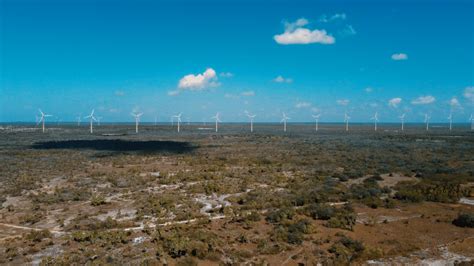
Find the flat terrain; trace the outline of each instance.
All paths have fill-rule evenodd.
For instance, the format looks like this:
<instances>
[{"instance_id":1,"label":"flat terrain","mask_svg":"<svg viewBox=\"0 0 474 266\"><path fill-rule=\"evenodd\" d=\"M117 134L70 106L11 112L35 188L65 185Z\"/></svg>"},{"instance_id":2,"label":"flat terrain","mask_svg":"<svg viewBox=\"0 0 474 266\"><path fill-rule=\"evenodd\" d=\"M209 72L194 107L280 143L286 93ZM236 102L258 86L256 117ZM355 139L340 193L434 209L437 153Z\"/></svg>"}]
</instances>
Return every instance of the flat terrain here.
<instances>
[{"instance_id":1,"label":"flat terrain","mask_svg":"<svg viewBox=\"0 0 474 266\"><path fill-rule=\"evenodd\" d=\"M461 214L474 214L474 206L469 204L474 197L474 133L465 125L457 125L451 133L444 125L434 125L428 133L421 125L407 125L405 132L399 132L398 125L382 124L375 133L371 125L352 125L349 132L344 131L343 124L321 124L317 134L311 124L289 124L286 134L280 124L254 124L255 133L249 133L248 124L222 124L217 134L212 125L183 125L179 134L171 125L143 126L136 135L133 125L104 125L95 127L94 134L89 134L87 125L74 125L48 125L46 134L33 125L0 125L0 264L137 264L204 265L227 264L313 265L317 263L338 264L433 263L452 264L474 260L474 228L457 226L452 222Z\"/></svg>"}]
</instances>

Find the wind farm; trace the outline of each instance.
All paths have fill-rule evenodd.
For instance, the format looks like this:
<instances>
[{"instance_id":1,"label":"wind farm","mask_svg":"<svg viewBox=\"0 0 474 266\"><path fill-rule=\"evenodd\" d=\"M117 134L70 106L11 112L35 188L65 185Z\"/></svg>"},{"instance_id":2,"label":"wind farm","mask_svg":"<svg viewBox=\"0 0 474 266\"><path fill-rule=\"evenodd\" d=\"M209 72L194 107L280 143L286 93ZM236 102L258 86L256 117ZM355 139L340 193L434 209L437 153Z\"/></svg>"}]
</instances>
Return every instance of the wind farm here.
<instances>
[{"instance_id":1,"label":"wind farm","mask_svg":"<svg viewBox=\"0 0 474 266\"><path fill-rule=\"evenodd\" d=\"M274 266L337 265L472 265L474 261L474 134L473 33L474 2L461 0L356 2L348 1L213 1L209 0L183 1L19 1L5 0L0 7L0 265L259 265Z\"/></svg>"}]
</instances>

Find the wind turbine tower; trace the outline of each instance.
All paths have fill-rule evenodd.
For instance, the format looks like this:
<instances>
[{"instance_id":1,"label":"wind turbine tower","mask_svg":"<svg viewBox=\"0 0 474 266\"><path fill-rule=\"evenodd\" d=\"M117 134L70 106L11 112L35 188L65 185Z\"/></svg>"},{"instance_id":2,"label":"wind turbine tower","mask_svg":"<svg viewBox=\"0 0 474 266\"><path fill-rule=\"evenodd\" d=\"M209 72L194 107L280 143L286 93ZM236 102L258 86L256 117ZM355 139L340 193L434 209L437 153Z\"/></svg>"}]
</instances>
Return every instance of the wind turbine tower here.
<instances>
[{"instance_id":1,"label":"wind turbine tower","mask_svg":"<svg viewBox=\"0 0 474 266\"><path fill-rule=\"evenodd\" d=\"M140 117L144 114L142 113L138 113L138 114L134 112L130 114L135 118L135 122L136 128L135 126L136 132L137 134L138 132L138 127L140 119Z\"/></svg>"},{"instance_id":2,"label":"wind turbine tower","mask_svg":"<svg viewBox=\"0 0 474 266\"><path fill-rule=\"evenodd\" d=\"M218 132L218 122L222 122L219 117L219 113L216 113L216 115L212 117L211 118L211 119L215 119L215 132Z\"/></svg>"},{"instance_id":3,"label":"wind turbine tower","mask_svg":"<svg viewBox=\"0 0 474 266\"><path fill-rule=\"evenodd\" d=\"M45 130L45 118L47 117L51 117L52 115L47 114L43 113L41 109L39 109L39 111L41 115L40 119L38 123L41 123L42 121L42 131L44 134Z\"/></svg>"},{"instance_id":4,"label":"wind turbine tower","mask_svg":"<svg viewBox=\"0 0 474 266\"><path fill-rule=\"evenodd\" d=\"M93 121L97 121L97 120L94 116L94 111L95 111L93 108L90 115L85 117L85 119L90 118L90 132L92 135L93 131Z\"/></svg>"},{"instance_id":5,"label":"wind turbine tower","mask_svg":"<svg viewBox=\"0 0 474 266\"><path fill-rule=\"evenodd\" d=\"M77 126L80 126L82 115L80 114L77 118L76 116L77 122Z\"/></svg>"},{"instance_id":6,"label":"wind turbine tower","mask_svg":"<svg viewBox=\"0 0 474 266\"><path fill-rule=\"evenodd\" d=\"M404 127L405 119L406 114L404 113L399 117L401 121L401 130L404 131Z\"/></svg>"},{"instance_id":7,"label":"wind turbine tower","mask_svg":"<svg viewBox=\"0 0 474 266\"><path fill-rule=\"evenodd\" d=\"M430 130L429 129L429 122L431 118L430 115L426 114L425 113L425 117L424 121L426 125L426 131Z\"/></svg>"},{"instance_id":8,"label":"wind turbine tower","mask_svg":"<svg viewBox=\"0 0 474 266\"><path fill-rule=\"evenodd\" d=\"M315 120L315 129L316 133L318 131L318 127L319 121L321 114L316 114L318 115L312 115L312 116Z\"/></svg>"},{"instance_id":9,"label":"wind turbine tower","mask_svg":"<svg viewBox=\"0 0 474 266\"><path fill-rule=\"evenodd\" d=\"M253 115L246 111L245 112L246 114L250 120L250 131L253 132L253 121L256 116L257 115Z\"/></svg>"},{"instance_id":10,"label":"wind turbine tower","mask_svg":"<svg viewBox=\"0 0 474 266\"><path fill-rule=\"evenodd\" d=\"M350 118L347 113L346 111L344 118L344 122L346 123L346 131L350 130L349 129L349 122Z\"/></svg>"},{"instance_id":11,"label":"wind turbine tower","mask_svg":"<svg viewBox=\"0 0 474 266\"><path fill-rule=\"evenodd\" d=\"M172 116L173 122L175 117L177 120L177 131L179 134L180 130L180 126L181 118L182 113L180 113L177 115Z\"/></svg>"},{"instance_id":12,"label":"wind turbine tower","mask_svg":"<svg viewBox=\"0 0 474 266\"><path fill-rule=\"evenodd\" d=\"M284 132L286 132L287 127L286 123L287 125L287 120L292 119L289 117L285 115L287 114L283 113L282 114L282 120L279 122L284 124Z\"/></svg>"},{"instance_id":13,"label":"wind turbine tower","mask_svg":"<svg viewBox=\"0 0 474 266\"><path fill-rule=\"evenodd\" d=\"M452 131L452 124L453 116L451 112L449 116L448 115L449 125L449 131Z\"/></svg>"},{"instance_id":14,"label":"wind turbine tower","mask_svg":"<svg viewBox=\"0 0 474 266\"><path fill-rule=\"evenodd\" d=\"M371 119L372 120L374 120L374 130L377 131L377 123L379 120L378 116L378 112L377 111Z\"/></svg>"}]
</instances>

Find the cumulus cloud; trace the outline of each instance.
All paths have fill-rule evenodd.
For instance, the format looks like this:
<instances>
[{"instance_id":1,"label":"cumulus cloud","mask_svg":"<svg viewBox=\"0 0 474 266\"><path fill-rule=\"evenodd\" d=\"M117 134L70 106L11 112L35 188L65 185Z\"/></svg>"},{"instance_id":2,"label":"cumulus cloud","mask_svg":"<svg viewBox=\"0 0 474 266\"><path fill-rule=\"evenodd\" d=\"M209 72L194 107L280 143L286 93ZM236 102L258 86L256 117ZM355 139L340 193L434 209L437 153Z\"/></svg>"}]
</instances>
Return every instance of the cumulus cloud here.
<instances>
[{"instance_id":1,"label":"cumulus cloud","mask_svg":"<svg viewBox=\"0 0 474 266\"><path fill-rule=\"evenodd\" d=\"M299 102L297 103L296 103L295 107L299 109L306 108L307 108L311 107L311 103L307 102Z\"/></svg>"},{"instance_id":2,"label":"cumulus cloud","mask_svg":"<svg viewBox=\"0 0 474 266\"><path fill-rule=\"evenodd\" d=\"M459 100L458 101L457 97L454 97L450 99L449 104L452 108L460 108L461 106Z\"/></svg>"},{"instance_id":3,"label":"cumulus cloud","mask_svg":"<svg viewBox=\"0 0 474 266\"><path fill-rule=\"evenodd\" d=\"M213 68L208 68L201 74L193 75L195 74L189 74L180 79L178 84L178 88L182 90L192 90L197 91L202 90L209 87L215 87L219 85L217 82L217 77L216 72Z\"/></svg>"},{"instance_id":4,"label":"cumulus cloud","mask_svg":"<svg viewBox=\"0 0 474 266\"><path fill-rule=\"evenodd\" d=\"M412 101L411 103L415 105L421 105L430 104L436 101L435 97L431 96L432 95L429 95L425 96L421 96L413 100Z\"/></svg>"},{"instance_id":5,"label":"cumulus cloud","mask_svg":"<svg viewBox=\"0 0 474 266\"><path fill-rule=\"evenodd\" d=\"M366 93L370 93L373 92L373 88L369 87L368 87L364 89Z\"/></svg>"},{"instance_id":6,"label":"cumulus cloud","mask_svg":"<svg viewBox=\"0 0 474 266\"><path fill-rule=\"evenodd\" d=\"M294 44L308 44L315 43L328 44L332 44L335 42L335 38L327 33L323 28L322 30L316 29L312 30L304 27L310 22L306 18L301 18L293 22L285 23L285 31L281 34L274 35L274 40L279 44L285 45Z\"/></svg>"},{"instance_id":7,"label":"cumulus cloud","mask_svg":"<svg viewBox=\"0 0 474 266\"><path fill-rule=\"evenodd\" d=\"M463 94L465 98L474 103L474 86L468 86L470 87L466 87Z\"/></svg>"},{"instance_id":8,"label":"cumulus cloud","mask_svg":"<svg viewBox=\"0 0 474 266\"><path fill-rule=\"evenodd\" d=\"M254 96L255 94L255 92L253 91L245 91L240 94L243 96Z\"/></svg>"},{"instance_id":9,"label":"cumulus cloud","mask_svg":"<svg viewBox=\"0 0 474 266\"><path fill-rule=\"evenodd\" d=\"M403 60L407 60L408 59L408 55L404 53L396 53L391 56L392 60L399 61Z\"/></svg>"},{"instance_id":10,"label":"cumulus cloud","mask_svg":"<svg viewBox=\"0 0 474 266\"><path fill-rule=\"evenodd\" d=\"M346 106L351 102L347 99L339 99L341 100L337 100L336 102L338 105L345 106Z\"/></svg>"},{"instance_id":11,"label":"cumulus cloud","mask_svg":"<svg viewBox=\"0 0 474 266\"><path fill-rule=\"evenodd\" d=\"M388 105L391 107L396 108L401 104L402 100L401 98L397 97L398 98L393 98L388 101Z\"/></svg>"},{"instance_id":12,"label":"cumulus cloud","mask_svg":"<svg viewBox=\"0 0 474 266\"><path fill-rule=\"evenodd\" d=\"M290 78L284 78L284 77L280 75L278 76L274 79L273 80L274 82L281 83L291 83L294 81Z\"/></svg>"}]
</instances>

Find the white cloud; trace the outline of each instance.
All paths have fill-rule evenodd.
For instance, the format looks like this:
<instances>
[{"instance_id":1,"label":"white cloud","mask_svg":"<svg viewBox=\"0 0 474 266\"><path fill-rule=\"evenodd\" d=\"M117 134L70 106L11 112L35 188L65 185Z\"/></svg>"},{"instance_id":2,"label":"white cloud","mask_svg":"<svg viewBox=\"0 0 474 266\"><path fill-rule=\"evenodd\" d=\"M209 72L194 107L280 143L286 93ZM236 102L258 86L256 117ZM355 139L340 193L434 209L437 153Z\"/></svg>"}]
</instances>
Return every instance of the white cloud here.
<instances>
[{"instance_id":1,"label":"white cloud","mask_svg":"<svg viewBox=\"0 0 474 266\"><path fill-rule=\"evenodd\" d=\"M459 100L455 97L454 97L450 99L449 104L452 108L457 108L461 107Z\"/></svg>"},{"instance_id":2,"label":"white cloud","mask_svg":"<svg viewBox=\"0 0 474 266\"><path fill-rule=\"evenodd\" d=\"M280 75L278 76L274 79L273 80L274 82L281 83L291 83L294 81L290 78L284 78L284 77Z\"/></svg>"},{"instance_id":3,"label":"white cloud","mask_svg":"<svg viewBox=\"0 0 474 266\"><path fill-rule=\"evenodd\" d=\"M398 98L393 98L388 101L388 105L391 107L395 108L399 108L398 107L402 101L402 98L396 97Z\"/></svg>"},{"instance_id":4,"label":"white cloud","mask_svg":"<svg viewBox=\"0 0 474 266\"><path fill-rule=\"evenodd\" d=\"M373 88L369 87L368 87L364 89L366 93L370 93L373 92Z\"/></svg>"},{"instance_id":5,"label":"white cloud","mask_svg":"<svg viewBox=\"0 0 474 266\"><path fill-rule=\"evenodd\" d=\"M255 96L255 92L253 91L245 91L240 94L243 96Z\"/></svg>"},{"instance_id":6,"label":"white cloud","mask_svg":"<svg viewBox=\"0 0 474 266\"><path fill-rule=\"evenodd\" d=\"M336 101L337 103L338 104L344 106L346 106L351 102L347 99L341 99Z\"/></svg>"},{"instance_id":7,"label":"white cloud","mask_svg":"<svg viewBox=\"0 0 474 266\"><path fill-rule=\"evenodd\" d=\"M463 94L465 98L469 100L474 103L474 86L468 86L470 87L466 87Z\"/></svg>"},{"instance_id":8,"label":"white cloud","mask_svg":"<svg viewBox=\"0 0 474 266\"><path fill-rule=\"evenodd\" d=\"M210 68L208 68L204 73L195 75L193 74L189 74L180 79L178 86L179 89L184 90L193 90L197 91L205 89L205 88L218 86L216 73L214 69Z\"/></svg>"},{"instance_id":9,"label":"white cloud","mask_svg":"<svg viewBox=\"0 0 474 266\"><path fill-rule=\"evenodd\" d=\"M285 45L292 44L308 44L315 43L328 44L332 44L335 42L335 38L332 36L327 34L326 30L322 30L316 29L312 30L302 27L310 23L305 18L301 18L296 21L289 23L285 23L285 29L284 33L280 34L274 35L274 39L277 43Z\"/></svg>"},{"instance_id":10,"label":"white cloud","mask_svg":"<svg viewBox=\"0 0 474 266\"><path fill-rule=\"evenodd\" d=\"M339 34L343 36L349 36L356 35L357 33L357 32L353 27L352 25L346 25L343 29L339 31Z\"/></svg>"},{"instance_id":11,"label":"white cloud","mask_svg":"<svg viewBox=\"0 0 474 266\"><path fill-rule=\"evenodd\" d=\"M325 23L330 22L336 20L345 20L347 17L345 13L337 13L329 17L326 15L322 15L320 19L319 20L320 22L324 22Z\"/></svg>"},{"instance_id":12,"label":"white cloud","mask_svg":"<svg viewBox=\"0 0 474 266\"><path fill-rule=\"evenodd\" d=\"M178 90L174 90L172 91L168 91L168 96L174 96L178 95L180 91Z\"/></svg>"},{"instance_id":13,"label":"white cloud","mask_svg":"<svg viewBox=\"0 0 474 266\"><path fill-rule=\"evenodd\" d=\"M121 90L117 90L117 92L116 90L114 94L117 96L124 96L125 94L125 92Z\"/></svg>"},{"instance_id":14,"label":"white cloud","mask_svg":"<svg viewBox=\"0 0 474 266\"><path fill-rule=\"evenodd\" d=\"M299 109L303 108L307 108L311 107L311 103L307 102L299 102L297 103L296 103L295 107Z\"/></svg>"},{"instance_id":15,"label":"white cloud","mask_svg":"<svg viewBox=\"0 0 474 266\"><path fill-rule=\"evenodd\" d=\"M391 56L392 60L399 61L403 60L407 60L408 59L408 55L404 53L398 53L394 54Z\"/></svg>"},{"instance_id":16,"label":"white cloud","mask_svg":"<svg viewBox=\"0 0 474 266\"><path fill-rule=\"evenodd\" d=\"M234 74L230 72L223 72L219 74L221 77L229 78L234 76Z\"/></svg>"},{"instance_id":17,"label":"white cloud","mask_svg":"<svg viewBox=\"0 0 474 266\"><path fill-rule=\"evenodd\" d=\"M341 13L339 14L338 13L334 14L333 16L331 16L330 20L335 20L339 19L344 20L346 19L346 15L345 13Z\"/></svg>"},{"instance_id":18,"label":"white cloud","mask_svg":"<svg viewBox=\"0 0 474 266\"><path fill-rule=\"evenodd\" d=\"M432 95L429 95L425 96L421 96L413 100L412 101L411 103L415 105L421 105L430 104L436 101L435 97L431 96Z\"/></svg>"}]
</instances>

